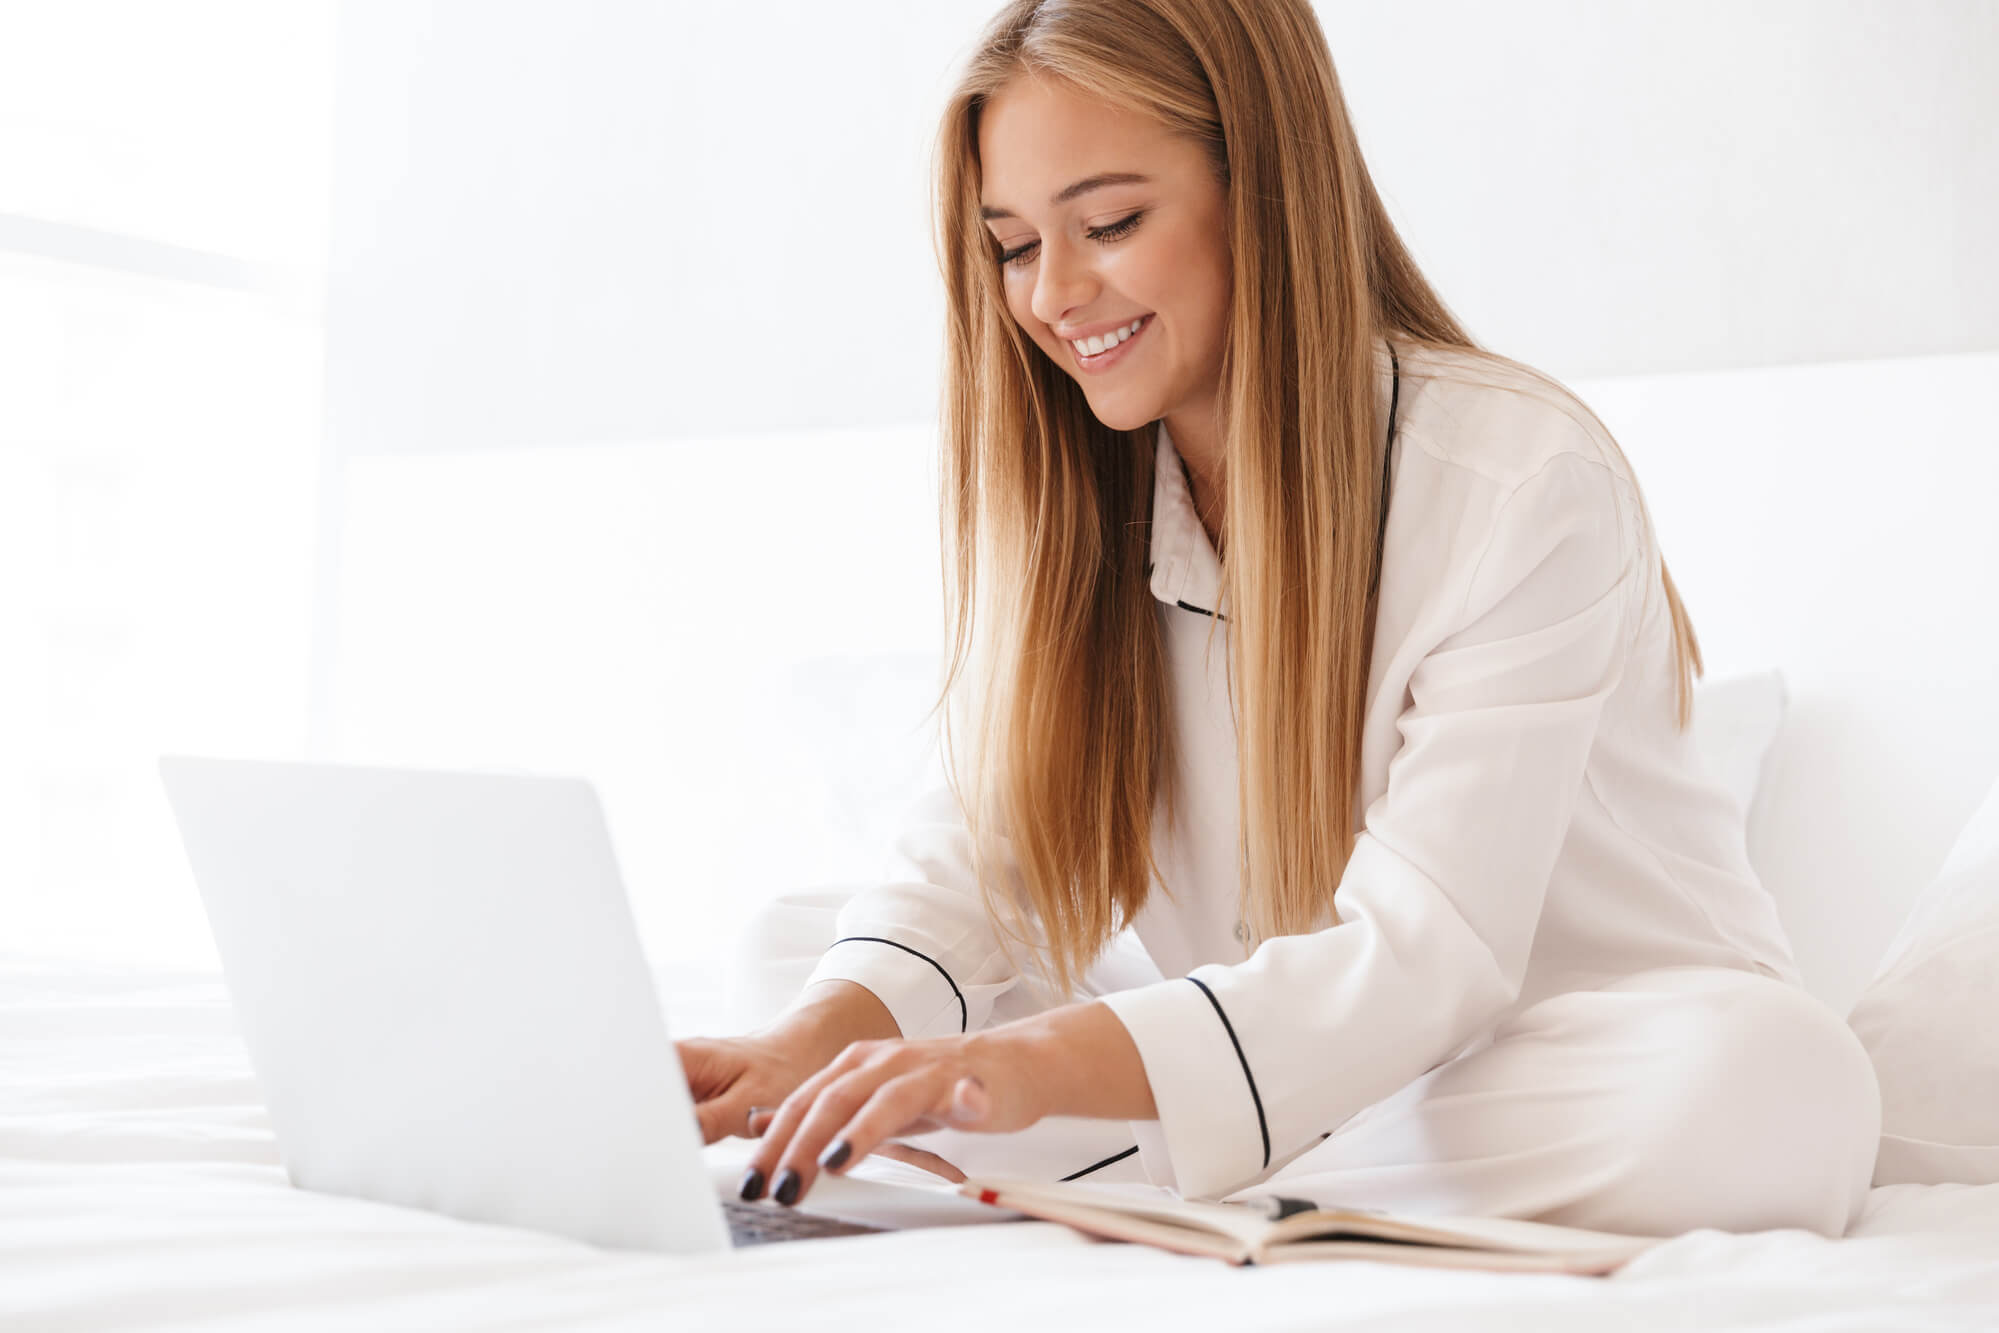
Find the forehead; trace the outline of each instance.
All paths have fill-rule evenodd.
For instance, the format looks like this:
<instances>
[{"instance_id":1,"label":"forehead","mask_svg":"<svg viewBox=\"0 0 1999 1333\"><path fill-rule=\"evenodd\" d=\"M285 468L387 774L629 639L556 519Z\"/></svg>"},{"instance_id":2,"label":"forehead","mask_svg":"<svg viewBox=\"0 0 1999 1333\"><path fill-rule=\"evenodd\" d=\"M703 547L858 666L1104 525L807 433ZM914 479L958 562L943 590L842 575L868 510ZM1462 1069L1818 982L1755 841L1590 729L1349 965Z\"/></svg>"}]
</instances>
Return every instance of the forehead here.
<instances>
[{"instance_id":1,"label":"forehead","mask_svg":"<svg viewBox=\"0 0 1999 1333\"><path fill-rule=\"evenodd\" d=\"M1073 181L1102 171L1133 171L1164 177L1184 168L1189 146L1173 138L1156 119L1107 103L1061 80L1023 74L1014 78L987 102L981 114L979 133L983 203L1031 214L1047 208L1050 196Z\"/></svg>"}]
</instances>

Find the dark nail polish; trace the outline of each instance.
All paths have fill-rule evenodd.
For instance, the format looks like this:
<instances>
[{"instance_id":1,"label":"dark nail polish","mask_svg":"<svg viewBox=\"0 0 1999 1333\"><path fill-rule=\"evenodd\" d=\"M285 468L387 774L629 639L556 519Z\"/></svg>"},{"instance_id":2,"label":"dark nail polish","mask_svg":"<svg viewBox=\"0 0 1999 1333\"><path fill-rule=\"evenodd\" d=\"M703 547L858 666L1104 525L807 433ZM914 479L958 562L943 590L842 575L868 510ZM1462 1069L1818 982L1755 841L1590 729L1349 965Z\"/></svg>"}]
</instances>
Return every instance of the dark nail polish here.
<instances>
[{"instance_id":1,"label":"dark nail polish","mask_svg":"<svg viewBox=\"0 0 1999 1333\"><path fill-rule=\"evenodd\" d=\"M765 1178L761 1169L753 1166L746 1171L741 1180L739 1188L739 1198L745 1201L753 1201L763 1196Z\"/></svg>"},{"instance_id":2,"label":"dark nail polish","mask_svg":"<svg viewBox=\"0 0 1999 1333\"><path fill-rule=\"evenodd\" d=\"M788 1206L794 1203L798 1196L802 1180L796 1170L787 1166L777 1175L772 1196L778 1203Z\"/></svg>"},{"instance_id":3,"label":"dark nail polish","mask_svg":"<svg viewBox=\"0 0 1999 1333\"><path fill-rule=\"evenodd\" d=\"M839 1138L819 1158L820 1165L828 1169L836 1169L845 1163L851 1154L851 1144L844 1138Z\"/></svg>"}]
</instances>

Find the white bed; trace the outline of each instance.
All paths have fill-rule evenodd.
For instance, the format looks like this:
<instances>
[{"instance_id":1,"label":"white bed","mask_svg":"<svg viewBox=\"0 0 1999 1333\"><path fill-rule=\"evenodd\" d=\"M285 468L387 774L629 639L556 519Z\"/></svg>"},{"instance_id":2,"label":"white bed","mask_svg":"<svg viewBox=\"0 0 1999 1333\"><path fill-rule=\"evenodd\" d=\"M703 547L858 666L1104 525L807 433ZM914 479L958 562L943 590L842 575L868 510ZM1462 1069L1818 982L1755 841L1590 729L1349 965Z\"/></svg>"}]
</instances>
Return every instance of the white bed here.
<instances>
[{"instance_id":1,"label":"white bed","mask_svg":"<svg viewBox=\"0 0 1999 1333\"><path fill-rule=\"evenodd\" d=\"M218 977L0 955L0 1330L466 1329L695 1327L1530 1328L1874 1329L1999 1328L1999 1185L1881 1185L1849 1236L1699 1231L1666 1242L1610 1279L1450 1273L1360 1262L1239 1269L1143 1247L1094 1242L1053 1224L1022 1222L796 1243L686 1259L602 1252L563 1240L289 1188ZM1988 510L1999 481L1999 438L1990 422L1999 355L1580 384L1637 463L1714 674L1779 663L1789 684L1790 710L1762 768L1748 826L1751 856L1776 898L1811 989L1844 1015L1904 914L1999 768L1999 638L1990 610L1999 550ZM749 967L746 953L661 981L675 1035L728 1031L784 999L795 979ZM740 1139L708 1151L740 1156Z\"/></svg>"},{"instance_id":2,"label":"white bed","mask_svg":"<svg viewBox=\"0 0 1999 1333\"><path fill-rule=\"evenodd\" d=\"M1999 1322L1999 1186L1901 1185L1877 1188L1854 1234L1836 1243L1799 1230L1738 1236L1704 1230L1670 1240L1610 1279L1445 1273L1364 1262L1248 1268L1087 1239L1056 1225L1031 1221L773 1245L694 1259L605 1252L548 1236L294 1190L288 1185L218 977L0 957L0 1326L11 1330L684 1328L709 1326L886 1328L1189 1327L1245 1329L1387 1327L1879 1329L1990 1327ZM683 1030L702 1028L702 978L665 1004Z\"/></svg>"}]
</instances>

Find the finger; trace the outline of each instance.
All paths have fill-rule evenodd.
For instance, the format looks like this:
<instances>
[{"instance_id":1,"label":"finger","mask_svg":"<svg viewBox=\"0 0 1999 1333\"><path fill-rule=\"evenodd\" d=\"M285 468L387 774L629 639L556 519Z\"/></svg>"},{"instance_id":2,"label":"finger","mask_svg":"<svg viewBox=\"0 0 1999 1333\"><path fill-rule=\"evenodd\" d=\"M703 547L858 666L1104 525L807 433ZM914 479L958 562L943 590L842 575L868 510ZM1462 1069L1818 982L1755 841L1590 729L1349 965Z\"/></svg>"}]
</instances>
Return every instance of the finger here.
<instances>
[{"instance_id":1,"label":"finger","mask_svg":"<svg viewBox=\"0 0 1999 1333\"><path fill-rule=\"evenodd\" d=\"M712 1144L722 1137L759 1138L778 1109L774 1106L744 1105L754 1093L739 1090L732 1095L697 1104L696 1113L706 1143Z\"/></svg>"},{"instance_id":2,"label":"finger","mask_svg":"<svg viewBox=\"0 0 1999 1333\"><path fill-rule=\"evenodd\" d=\"M767 1186L774 1186L778 1160L821 1089L859 1065L877 1046L890 1043L854 1042L803 1082L782 1100L758 1139L758 1146L749 1158L739 1186L739 1197L753 1200L763 1196Z\"/></svg>"},{"instance_id":3,"label":"finger","mask_svg":"<svg viewBox=\"0 0 1999 1333\"><path fill-rule=\"evenodd\" d=\"M977 1128L993 1112L992 1100L983 1082L978 1076L968 1074L959 1079L953 1086L946 1117L952 1125L968 1128Z\"/></svg>"},{"instance_id":4,"label":"finger","mask_svg":"<svg viewBox=\"0 0 1999 1333\"><path fill-rule=\"evenodd\" d=\"M819 1160L834 1139L887 1080L891 1082L921 1076L917 1073L900 1072L907 1067L899 1059L878 1057L865 1062L822 1088L781 1156L772 1183L772 1197L781 1203L793 1204L807 1195L820 1170Z\"/></svg>"},{"instance_id":5,"label":"finger","mask_svg":"<svg viewBox=\"0 0 1999 1333\"><path fill-rule=\"evenodd\" d=\"M687 1039L675 1043L683 1074L696 1109L697 1122L705 1144L711 1144L733 1132L730 1126L732 1117L739 1114L741 1098L723 1098L734 1081L729 1075L717 1049L702 1039Z\"/></svg>"},{"instance_id":6,"label":"finger","mask_svg":"<svg viewBox=\"0 0 1999 1333\"><path fill-rule=\"evenodd\" d=\"M675 1046L682 1070L691 1092L697 1101L709 1100L726 1089L729 1079L724 1063L720 1058L722 1052L706 1039L689 1038L675 1042Z\"/></svg>"},{"instance_id":7,"label":"finger","mask_svg":"<svg viewBox=\"0 0 1999 1333\"><path fill-rule=\"evenodd\" d=\"M705 1144L713 1144L721 1138L741 1134L744 1120L743 1103L747 1098L739 1096L721 1097L698 1103L696 1107L696 1115Z\"/></svg>"},{"instance_id":8,"label":"finger","mask_svg":"<svg viewBox=\"0 0 1999 1333\"><path fill-rule=\"evenodd\" d=\"M931 1172L955 1183L963 1183L966 1178L964 1172L938 1154L892 1140L877 1147L871 1155L896 1159Z\"/></svg>"},{"instance_id":9,"label":"finger","mask_svg":"<svg viewBox=\"0 0 1999 1333\"><path fill-rule=\"evenodd\" d=\"M839 1127L824 1162L827 1170L836 1173L851 1166L853 1160L873 1152L889 1138L919 1130L925 1123L951 1124L950 1114L957 1085L962 1081L955 1070L930 1064L881 1082Z\"/></svg>"}]
</instances>

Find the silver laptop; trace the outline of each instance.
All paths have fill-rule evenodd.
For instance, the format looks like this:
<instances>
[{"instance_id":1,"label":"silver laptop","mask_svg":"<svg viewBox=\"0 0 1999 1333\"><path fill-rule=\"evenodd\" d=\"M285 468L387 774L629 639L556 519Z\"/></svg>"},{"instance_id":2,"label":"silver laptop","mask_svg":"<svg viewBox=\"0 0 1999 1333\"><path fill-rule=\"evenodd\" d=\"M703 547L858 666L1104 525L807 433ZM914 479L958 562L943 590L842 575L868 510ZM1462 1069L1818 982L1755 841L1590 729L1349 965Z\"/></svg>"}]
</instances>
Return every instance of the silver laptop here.
<instances>
[{"instance_id":1,"label":"silver laptop","mask_svg":"<svg viewBox=\"0 0 1999 1333\"><path fill-rule=\"evenodd\" d=\"M796 1208L734 1197L750 1144L728 1161L704 1149L690 1093L643 955L597 793L584 779L164 755L159 768L210 922L234 1008L291 1182L302 1188L433 1210L464 1219L539 1229L608 1247L692 1254L768 1240L1015 1219L1021 1216L936 1188L822 1173Z\"/></svg>"}]
</instances>

